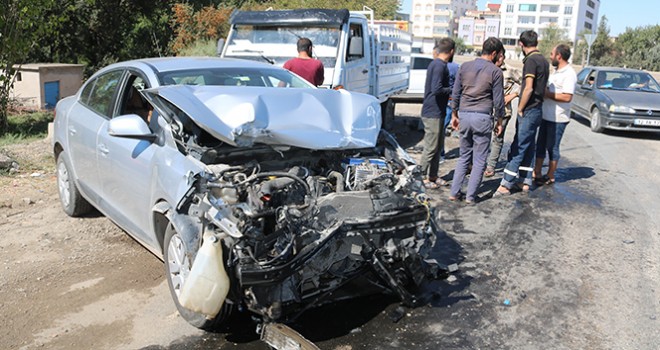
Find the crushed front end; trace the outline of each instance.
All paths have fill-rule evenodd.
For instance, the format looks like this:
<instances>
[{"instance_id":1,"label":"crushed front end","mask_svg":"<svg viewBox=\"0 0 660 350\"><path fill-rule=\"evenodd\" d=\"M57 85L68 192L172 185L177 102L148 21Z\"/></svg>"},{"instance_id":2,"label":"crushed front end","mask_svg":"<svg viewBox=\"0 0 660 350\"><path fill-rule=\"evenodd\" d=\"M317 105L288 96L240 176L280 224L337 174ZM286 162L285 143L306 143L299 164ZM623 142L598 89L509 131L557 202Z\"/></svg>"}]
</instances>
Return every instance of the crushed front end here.
<instances>
[{"instance_id":1,"label":"crushed front end","mask_svg":"<svg viewBox=\"0 0 660 350\"><path fill-rule=\"evenodd\" d=\"M435 242L435 227L423 188L420 169L388 133L382 131L375 147L361 149L316 151L302 148L255 145L248 149L229 147L205 148L198 153L207 165L209 171L199 175L193 187L179 205L179 210L202 219L204 230L220 238L226 251L224 264L231 282L230 300L260 315L267 321L291 320L307 309L338 300L371 293L388 292L397 294L406 305L415 305L414 289L436 268L424 262Z\"/></svg>"}]
</instances>

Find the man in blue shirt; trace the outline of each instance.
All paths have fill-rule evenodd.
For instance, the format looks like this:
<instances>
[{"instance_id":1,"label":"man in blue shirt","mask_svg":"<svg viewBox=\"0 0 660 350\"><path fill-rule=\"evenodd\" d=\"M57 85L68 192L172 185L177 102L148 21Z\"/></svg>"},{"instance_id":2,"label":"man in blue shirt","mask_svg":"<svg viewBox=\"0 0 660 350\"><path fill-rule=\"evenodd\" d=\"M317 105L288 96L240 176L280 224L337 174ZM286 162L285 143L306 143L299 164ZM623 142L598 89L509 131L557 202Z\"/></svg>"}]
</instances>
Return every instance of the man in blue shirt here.
<instances>
[{"instance_id":1,"label":"man in blue shirt","mask_svg":"<svg viewBox=\"0 0 660 350\"><path fill-rule=\"evenodd\" d=\"M434 48L434 60L429 64L427 71L424 96L421 115L425 133L423 142L424 146L421 161L422 170L426 177L424 181L425 188L436 188L441 185L446 185L446 181L438 177L440 155L441 149L444 143L444 122L446 114L446 109L451 91L449 80L449 71L446 64L453 59L455 43L451 38L441 38Z\"/></svg>"},{"instance_id":2,"label":"man in blue shirt","mask_svg":"<svg viewBox=\"0 0 660 350\"><path fill-rule=\"evenodd\" d=\"M476 194L481 182L486 165L491 137L494 126L498 134L501 132L504 109L503 74L501 69L494 64L504 53L504 48L502 43L499 39L491 37L483 43L481 56L473 61L462 64L459 70L454 84L452 98L452 127L459 130L460 138L460 157L455 170L449 199L455 201L462 197L461 189L469 167L472 163L472 168L465 196L466 204L474 204L476 200Z\"/></svg>"}]
</instances>

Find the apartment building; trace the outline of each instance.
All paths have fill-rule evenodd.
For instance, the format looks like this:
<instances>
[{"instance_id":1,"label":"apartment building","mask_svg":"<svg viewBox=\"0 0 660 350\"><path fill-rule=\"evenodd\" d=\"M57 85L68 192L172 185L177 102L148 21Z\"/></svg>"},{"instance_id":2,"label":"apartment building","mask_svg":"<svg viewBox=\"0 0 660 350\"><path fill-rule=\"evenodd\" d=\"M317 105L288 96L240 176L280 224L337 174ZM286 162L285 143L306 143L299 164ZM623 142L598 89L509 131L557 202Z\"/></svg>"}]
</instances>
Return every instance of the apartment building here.
<instances>
[{"instance_id":1,"label":"apartment building","mask_svg":"<svg viewBox=\"0 0 660 350\"><path fill-rule=\"evenodd\" d=\"M566 37L573 42L577 42L579 33L586 31L596 32L600 4L600 0L502 0L500 9L501 21L499 37L506 46L515 46L522 31L533 30L537 32L542 41L543 29L549 25L553 24L565 30Z\"/></svg>"},{"instance_id":2,"label":"apartment building","mask_svg":"<svg viewBox=\"0 0 660 350\"><path fill-rule=\"evenodd\" d=\"M470 10L466 12L465 16L460 17L458 23L458 30L457 37L462 39L466 45L475 49L480 49L484 41L489 37L499 37L500 25L500 4L492 4L488 3L485 10Z\"/></svg>"},{"instance_id":3,"label":"apartment building","mask_svg":"<svg viewBox=\"0 0 660 350\"><path fill-rule=\"evenodd\" d=\"M458 18L465 15L468 10L477 10L477 0L412 0L412 7L411 16L413 39L413 47L421 48L421 52L430 53L434 44L435 39L448 36L455 37L458 35Z\"/></svg>"}]
</instances>

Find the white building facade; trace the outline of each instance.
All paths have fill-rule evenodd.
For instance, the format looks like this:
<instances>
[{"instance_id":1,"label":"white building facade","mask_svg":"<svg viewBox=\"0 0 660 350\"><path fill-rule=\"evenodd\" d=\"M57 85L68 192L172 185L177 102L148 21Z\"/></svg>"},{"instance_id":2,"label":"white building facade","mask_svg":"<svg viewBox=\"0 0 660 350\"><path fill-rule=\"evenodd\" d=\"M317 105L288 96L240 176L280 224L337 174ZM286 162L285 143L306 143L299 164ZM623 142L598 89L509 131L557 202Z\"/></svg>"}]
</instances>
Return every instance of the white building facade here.
<instances>
[{"instance_id":1,"label":"white building facade","mask_svg":"<svg viewBox=\"0 0 660 350\"><path fill-rule=\"evenodd\" d=\"M412 5L411 18L413 38L413 46L421 48L421 52L430 53L434 44L435 39L443 37L456 37L458 34L458 18L464 15L468 10L477 10L477 0L413 0Z\"/></svg>"},{"instance_id":2,"label":"white building facade","mask_svg":"<svg viewBox=\"0 0 660 350\"><path fill-rule=\"evenodd\" d=\"M500 9L501 19L499 37L507 47L516 46L521 33L527 30L535 30L539 35L539 39L542 41L543 29L552 24L564 30L567 38L574 43L579 39L578 34L589 31L593 33L597 32L597 23L600 4L600 0L502 0Z\"/></svg>"}]
</instances>

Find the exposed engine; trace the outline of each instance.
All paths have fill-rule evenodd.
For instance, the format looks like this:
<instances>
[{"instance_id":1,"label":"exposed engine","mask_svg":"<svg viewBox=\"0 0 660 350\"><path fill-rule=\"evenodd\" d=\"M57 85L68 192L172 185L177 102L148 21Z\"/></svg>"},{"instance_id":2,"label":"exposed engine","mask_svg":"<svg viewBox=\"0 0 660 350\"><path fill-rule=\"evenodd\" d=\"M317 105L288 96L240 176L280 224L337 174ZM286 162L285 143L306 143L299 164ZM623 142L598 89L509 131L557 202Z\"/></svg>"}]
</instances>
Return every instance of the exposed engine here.
<instances>
[{"instance_id":1,"label":"exposed engine","mask_svg":"<svg viewBox=\"0 0 660 350\"><path fill-rule=\"evenodd\" d=\"M200 158L207 162L209 172L198 177L194 187L179 205L180 209L203 219L205 230L211 230L223 239L226 248L225 265L232 281L230 298L269 320L292 319L305 309L338 299L357 296L355 291L342 293L342 287L352 282L362 283L361 292L393 291L406 303L412 305L416 300L410 288L420 284L429 268L424 261L435 240L430 211L424 193L419 169L389 134L382 132L377 148L334 151L314 151L289 147L277 148L267 146L244 149L217 147L200 152Z\"/></svg>"}]
</instances>

